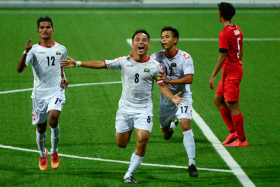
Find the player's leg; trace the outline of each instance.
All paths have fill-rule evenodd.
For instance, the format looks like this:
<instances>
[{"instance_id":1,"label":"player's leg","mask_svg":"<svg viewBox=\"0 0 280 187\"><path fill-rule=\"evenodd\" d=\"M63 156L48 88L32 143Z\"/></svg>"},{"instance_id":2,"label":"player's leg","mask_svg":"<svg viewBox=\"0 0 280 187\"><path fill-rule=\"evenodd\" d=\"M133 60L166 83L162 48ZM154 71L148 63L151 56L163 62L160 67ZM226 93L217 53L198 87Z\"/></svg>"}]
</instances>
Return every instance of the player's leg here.
<instances>
[{"instance_id":1,"label":"player's leg","mask_svg":"<svg viewBox=\"0 0 280 187\"><path fill-rule=\"evenodd\" d=\"M229 133L227 139L221 144L227 144L233 142L237 137L233 124L232 117L231 113L228 106L226 104L224 98L224 94L225 90L224 85L225 80L224 77L222 77L218 85L214 99L214 102L218 109L221 115L229 130Z\"/></svg>"},{"instance_id":2,"label":"player's leg","mask_svg":"<svg viewBox=\"0 0 280 187\"><path fill-rule=\"evenodd\" d=\"M65 97L61 95L57 95L50 99L49 100L48 107L49 119L49 123L51 130L51 146L52 144L51 153L51 165L53 169L57 169L60 165L60 162L58 154L59 132L60 134L59 123L58 125L59 117L60 115L65 101Z\"/></svg>"},{"instance_id":3,"label":"player's leg","mask_svg":"<svg viewBox=\"0 0 280 187\"><path fill-rule=\"evenodd\" d=\"M164 134L164 138L165 140L169 140L172 136L178 124L178 122L179 121L175 120L175 116L177 109L178 108L174 105L160 105L159 110L159 117L161 130Z\"/></svg>"},{"instance_id":4,"label":"player's leg","mask_svg":"<svg viewBox=\"0 0 280 187\"><path fill-rule=\"evenodd\" d=\"M143 161L146 150L146 146L148 141L150 137L150 133L152 129L153 123L152 119L152 115L142 114L138 114L140 115L135 115L134 128L135 128L136 136L136 149L132 155L131 157L130 164L129 168L124 177L123 182L125 183L129 183L138 184L138 182L132 176L138 168L142 162Z\"/></svg>"},{"instance_id":5,"label":"player's leg","mask_svg":"<svg viewBox=\"0 0 280 187\"><path fill-rule=\"evenodd\" d=\"M40 154L39 165L39 169L42 170L46 170L48 166L47 159L48 154L48 150L46 148L45 150L46 133L47 119L48 115L46 111L47 107L47 102L44 100L36 100L34 97L32 100L33 107L32 114L32 124L37 126L36 133L36 141Z\"/></svg>"},{"instance_id":6,"label":"player's leg","mask_svg":"<svg viewBox=\"0 0 280 187\"><path fill-rule=\"evenodd\" d=\"M188 157L189 161L188 162L188 171L190 176L193 177L197 177L198 175L197 168L196 170L195 155L195 141L193 132L191 128L192 110L192 99L190 98L186 98L186 100L179 106L176 114L177 116L180 120L182 126L183 138L183 144L186 150Z\"/></svg>"},{"instance_id":7,"label":"player's leg","mask_svg":"<svg viewBox=\"0 0 280 187\"><path fill-rule=\"evenodd\" d=\"M232 119L234 126L238 139L237 141L227 144L225 145L230 146L248 146L248 143L245 137L244 126L244 118L239 106L239 102L240 85L241 79L229 79L229 77L225 83L225 99L228 104L230 111L231 111Z\"/></svg>"}]
</instances>

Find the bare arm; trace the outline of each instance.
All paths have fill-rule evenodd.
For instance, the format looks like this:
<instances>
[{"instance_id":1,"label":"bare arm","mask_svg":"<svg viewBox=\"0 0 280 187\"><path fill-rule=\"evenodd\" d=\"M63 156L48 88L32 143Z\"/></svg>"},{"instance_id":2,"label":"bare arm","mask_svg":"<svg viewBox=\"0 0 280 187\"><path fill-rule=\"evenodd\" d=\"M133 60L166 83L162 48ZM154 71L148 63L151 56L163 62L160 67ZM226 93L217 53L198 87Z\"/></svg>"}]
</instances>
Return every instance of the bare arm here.
<instances>
[{"instance_id":1,"label":"bare arm","mask_svg":"<svg viewBox=\"0 0 280 187\"><path fill-rule=\"evenodd\" d=\"M24 71L22 70L24 70L26 66L25 67L25 63L27 55L27 54L30 50L32 47L31 40L33 39L31 39L26 43L25 48L25 50L26 54L23 54L20 60L19 61L17 68L17 72L20 73Z\"/></svg>"},{"instance_id":2,"label":"bare arm","mask_svg":"<svg viewBox=\"0 0 280 187\"><path fill-rule=\"evenodd\" d=\"M161 73L157 75L161 78L159 79L161 79L167 84L175 85L190 84L192 83L193 79L193 74L187 74L183 77L179 79L172 79L170 80L166 77L165 72L165 71L163 72L159 72Z\"/></svg>"},{"instance_id":3,"label":"bare arm","mask_svg":"<svg viewBox=\"0 0 280 187\"><path fill-rule=\"evenodd\" d=\"M227 53L220 53L220 55L217 62L216 66L212 73L211 77L209 81L209 86L212 90L213 89L216 87L214 86L215 78L216 76L222 67L226 59L227 55Z\"/></svg>"},{"instance_id":4,"label":"bare arm","mask_svg":"<svg viewBox=\"0 0 280 187\"><path fill-rule=\"evenodd\" d=\"M68 82L66 78L65 72L65 68L61 66L61 79L62 77L61 83L61 87L65 89L68 87Z\"/></svg>"},{"instance_id":5,"label":"bare arm","mask_svg":"<svg viewBox=\"0 0 280 187\"><path fill-rule=\"evenodd\" d=\"M165 83L164 82L159 84L158 85L158 86L162 94L167 98L171 100L175 103L176 106L181 103L184 99L185 98L181 98L178 96L182 93L180 92L175 95L171 92L171 90L167 87Z\"/></svg>"},{"instance_id":6,"label":"bare arm","mask_svg":"<svg viewBox=\"0 0 280 187\"><path fill-rule=\"evenodd\" d=\"M76 61L70 57L68 56L66 57L70 60L61 60L60 64L61 64L62 67L68 68L77 67L77 65L81 67L96 69L99 69L106 68L106 65L104 61L88 61L86 62Z\"/></svg>"}]
</instances>

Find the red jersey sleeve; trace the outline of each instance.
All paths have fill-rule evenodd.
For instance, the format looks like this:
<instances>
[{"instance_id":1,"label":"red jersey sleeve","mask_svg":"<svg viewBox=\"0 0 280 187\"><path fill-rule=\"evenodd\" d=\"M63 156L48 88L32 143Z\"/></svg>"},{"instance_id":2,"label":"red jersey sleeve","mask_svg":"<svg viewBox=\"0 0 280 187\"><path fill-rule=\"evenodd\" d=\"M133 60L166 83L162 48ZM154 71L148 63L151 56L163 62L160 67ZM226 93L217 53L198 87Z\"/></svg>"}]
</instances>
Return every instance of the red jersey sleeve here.
<instances>
[{"instance_id":1,"label":"red jersey sleeve","mask_svg":"<svg viewBox=\"0 0 280 187\"><path fill-rule=\"evenodd\" d=\"M226 53L228 52L229 48L229 37L224 30L220 32L219 37L219 52Z\"/></svg>"}]
</instances>

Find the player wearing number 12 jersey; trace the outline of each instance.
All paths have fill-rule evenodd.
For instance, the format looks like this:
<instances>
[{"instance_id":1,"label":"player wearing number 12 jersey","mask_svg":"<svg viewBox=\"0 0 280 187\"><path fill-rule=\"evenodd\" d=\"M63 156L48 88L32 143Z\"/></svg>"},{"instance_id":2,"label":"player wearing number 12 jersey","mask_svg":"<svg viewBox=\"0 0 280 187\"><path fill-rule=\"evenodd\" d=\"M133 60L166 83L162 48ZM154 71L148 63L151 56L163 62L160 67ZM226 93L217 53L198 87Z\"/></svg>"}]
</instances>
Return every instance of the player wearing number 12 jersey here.
<instances>
[{"instance_id":1,"label":"player wearing number 12 jersey","mask_svg":"<svg viewBox=\"0 0 280 187\"><path fill-rule=\"evenodd\" d=\"M38 19L37 23L38 27L37 32L41 40L38 44L31 46L31 38L27 44L26 42L25 50L18 64L17 71L20 73L31 63L34 77L34 88L31 96L33 104L32 119L32 124L37 126L36 137L37 145L40 151L39 168L41 170L46 170L48 166L47 158L49 150L45 149L46 133L47 119L49 116L49 124L51 128L51 165L53 169L57 169L60 165L60 162L58 154L59 128L58 122L65 100L65 89L68 85L65 75L64 68L60 66L60 60L66 58L67 52L65 47L51 40L51 37L54 32L52 19L47 16Z\"/></svg>"},{"instance_id":2,"label":"player wearing number 12 jersey","mask_svg":"<svg viewBox=\"0 0 280 187\"><path fill-rule=\"evenodd\" d=\"M223 2L218 4L219 10L219 21L223 23L224 29L220 32L219 39L219 48L220 56L213 72L209 81L209 88L214 89L214 85L215 77L222 67L222 77L218 85L214 99L214 102L219 110L223 119L228 127L229 131L229 134L227 138L222 144L226 146L236 147L237 146L248 146L248 143L245 137L244 126L244 119L239 106L239 101L240 85L243 74L242 64L241 60L243 55L243 35L239 27L231 22L232 17L235 15L235 9L232 4Z\"/></svg>"},{"instance_id":3,"label":"player wearing number 12 jersey","mask_svg":"<svg viewBox=\"0 0 280 187\"><path fill-rule=\"evenodd\" d=\"M119 108L116 115L116 121L115 125L116 131L116 143L121 148L125 148L129 142L132 131L135 129L136 135L136 149L131 157L130 165L123 179L124 183L138 184L138 182L134 179L132 175L140 165L144 157L146 149L146 145L149 139L153 124L153 116L152 93L154 81L156 80L158 86L161 92L166 97L171 100L176 104L181 102L183 99L178 96L180 93L174 95L161 79L157 78L157 75L162 69L161 65L147 54L147 51L150 45L148 32L144 30L137 30L132 37L133 56L122 57L114 60L96 61L92 61L84 62L76 61L68 57L71 60L62 60L61 63L64 67L74 67L78 66L97 69L106 68L109 70L116 70L121 71L122 77L122 83L123 89L121 98L119 102Z\"/></svg>"}]
</instances>

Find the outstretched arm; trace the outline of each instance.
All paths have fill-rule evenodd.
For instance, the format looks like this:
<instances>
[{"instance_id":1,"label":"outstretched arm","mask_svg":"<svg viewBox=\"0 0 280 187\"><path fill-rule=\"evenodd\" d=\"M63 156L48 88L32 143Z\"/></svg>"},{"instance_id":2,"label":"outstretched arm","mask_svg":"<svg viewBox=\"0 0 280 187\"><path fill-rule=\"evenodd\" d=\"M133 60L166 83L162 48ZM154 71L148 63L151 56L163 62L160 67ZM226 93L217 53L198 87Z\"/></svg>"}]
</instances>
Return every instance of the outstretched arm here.
<instances>
[{"instance_id":1,"label":"outstretched arm","mask_svg":"<svg viewBox=\"0 0 280 187\"><path fill-rule=\"evenodd\" d=\"M227 53L220 53L220 55L217 62L216 66L212 73L211 77L209 81L209 86L212 90L213 89L216 87L214 86L215 78L216 76L222 67L226 59L227 55Z\"/></svg>"},{"instance_id":2,"label":"outstretched arm","mask_svg":"<svg viewBox=\"0 0 280 187\"><path fill-rule=\"evenodd\" d=\"M68 56L66 57L70 60L61 60L60 64L62 65L60 66L67 68L78 67L82 67L95 69L99 69L106 68L106 65L104 61L88 61L86 62L76 61L70 57Z\"/></svg>"},{"instance_id":3,"label":"outstretched arm","mask_svg":"<svg viewBox=\"0 0 280 187\"><path fill-rule=\"evenodd\" d=\"M171 100L175 103L176 106L181 103L184 99L185 98L181 98L178 96L182 93L180 92L174 95L171 91L166 85L163 81L162 83L158 84L158 86L162 94L167 98Z\"/></svg>"},{"instance_id":4,"label":"outstretched arm","mask_svg":"<svg viewBox=\"0 0 280 187\"><path fill-rule=\"evenodd\" d=\"M25 63L27 55L27 54L30 50L32 47L31 40L33 39L31 39L26 43L25 48L25 50L20 60L19 61L17 68L17 72L20 73L24 71L22 70L24 70L26 66L25 67Z\"/></svg>"}]
</instances>

